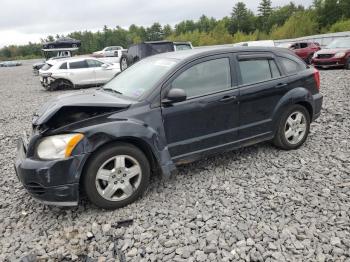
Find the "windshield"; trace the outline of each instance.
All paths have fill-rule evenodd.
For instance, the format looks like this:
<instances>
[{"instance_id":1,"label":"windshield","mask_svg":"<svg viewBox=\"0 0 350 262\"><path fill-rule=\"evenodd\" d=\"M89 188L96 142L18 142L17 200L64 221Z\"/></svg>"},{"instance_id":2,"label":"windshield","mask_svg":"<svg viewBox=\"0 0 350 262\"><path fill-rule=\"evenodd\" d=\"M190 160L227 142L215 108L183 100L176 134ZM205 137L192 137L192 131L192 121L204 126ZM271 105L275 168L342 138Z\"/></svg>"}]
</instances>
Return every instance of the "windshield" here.
<instances>
[{"instance_id":1,"label":"windshield","mask_svg":"<svg viewBox=\"0 0 350 262\"><path fill-rule=\"evenodd\" d=\"M132 98L137 99L143 95L148 91L152 89L157 82L177 64L178 60L174 59L160 58L152 58L152 57L140 61L128 68L109 82L102 88L105 90L111 90L115 92Z\"/></svg>"},{"instance_id":2,"label":"windshield","mask_svg":"<svg viewBox=\"0 0 350 262\"><path fill-rule=\"evenodd\" d=\"M177 51L184 50L192 49L191 46L192 45L186 44L175 44L176 48Z\"/></svg>"},{"instance_id":3,"label":"windshield","mask_svg":"<svg viewBox=\"0 0 350 262\"><path fill-rule=\"evenodd\" d=\"M337 39L333 41L327 46L325 47L329 49L334 48L350 48L350 36L349 38Z\"/></svg>"}]
</instances>

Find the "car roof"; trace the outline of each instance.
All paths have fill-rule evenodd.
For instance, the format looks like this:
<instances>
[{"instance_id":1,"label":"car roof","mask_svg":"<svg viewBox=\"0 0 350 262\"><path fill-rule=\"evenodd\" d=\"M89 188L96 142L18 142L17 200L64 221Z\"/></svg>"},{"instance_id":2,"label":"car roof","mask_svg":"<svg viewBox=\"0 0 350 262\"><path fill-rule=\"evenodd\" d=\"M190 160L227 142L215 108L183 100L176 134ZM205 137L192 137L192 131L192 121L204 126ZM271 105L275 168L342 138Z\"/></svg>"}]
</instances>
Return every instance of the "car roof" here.
<instances>
[{"instance_id":1,"label":"car roof","mask_svg":"<svg viewBox=\"0 0 350 262\"><path fill-rule=\"evenodd\" d=\"M294 53L285 48L271 47L244 46L229 47L225 46L209 46L205 47L179 51L163 53L152 56L152 57L165 58L181 60L194 59L192 58L200 57L208 55L212 55L225 53L240 52L264 52L283 53L294 54Z\"/></svg>"},{"instance_id":2,"label":"car roof","mask_svg":"<svg viewBox=\"0 0 350 262\"><path fill-rule=\"evenodd\" d=\"M76 57L63 57L59 59L53 60L49 60L46 62L53 65L57 63L72 62L76 62L87 59L97 60L101 62L104 62L100 60L95 58L96 57L88 56L80 56Z\"/></svg>"}]
</instances>

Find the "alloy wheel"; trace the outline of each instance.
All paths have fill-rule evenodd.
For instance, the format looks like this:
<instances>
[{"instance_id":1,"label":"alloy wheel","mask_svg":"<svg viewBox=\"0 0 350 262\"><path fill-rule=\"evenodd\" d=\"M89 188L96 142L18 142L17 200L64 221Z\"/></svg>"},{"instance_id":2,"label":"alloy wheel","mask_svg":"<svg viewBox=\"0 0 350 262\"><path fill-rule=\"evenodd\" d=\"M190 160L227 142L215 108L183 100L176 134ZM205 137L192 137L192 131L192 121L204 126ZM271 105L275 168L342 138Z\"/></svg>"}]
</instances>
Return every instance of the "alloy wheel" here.
<instances>
[{"instance_id":1,"label":"alloy wheel","mask_svg":"<svg viewBox=\"0 0 350 262\"><path fill-rule=\"evenodd\" d=\"M111 201L120 201L130 197L136 191L140 184L142 175L141 167L137 160L131 156L125 155L119 155L111 158L104 162L98 170L96 176L95 182L98 193L105 199Z\"/></svg>"},{"instance_id":2,"label":"alloy wheel","mask_svg":"<svg viewBox=\"0 0 350 262\"><path fill-rule=\"evenodd\" d=\"M289 143L294 145L299 143L304 137L306 133L307 129L306 119L303 113L302 113L298 111L297 112L293 112L287 119L285 126L285 130L284 134L286 139Z\"/></svg>"},{"instance_id":3,"label":"alloy wheel","mask_svg":"<svg viewBox=\"0 0 350 262\"><path fill-rule=\"evenodd\" d=\"M121 63L121 71L125 71L123 70L127 69L127 67L128 67L126 58L122 58Z\"/></svg>"}]
</instances>

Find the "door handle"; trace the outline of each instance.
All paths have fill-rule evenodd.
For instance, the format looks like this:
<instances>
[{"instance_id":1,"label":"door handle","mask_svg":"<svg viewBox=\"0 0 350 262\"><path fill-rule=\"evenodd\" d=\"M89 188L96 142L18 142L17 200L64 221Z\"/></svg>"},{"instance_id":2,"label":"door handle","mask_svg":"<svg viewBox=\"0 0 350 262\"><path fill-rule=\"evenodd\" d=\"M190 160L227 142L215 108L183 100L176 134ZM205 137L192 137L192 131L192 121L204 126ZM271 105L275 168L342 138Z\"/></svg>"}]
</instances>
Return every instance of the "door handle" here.
<instances>
[{"instance_id":1,"label":"door handle","mask_svg":"<svg viewBox=\"0 0 350 262\"><path fill-rule=\"evenodd\" d=\"M280 83L276 85L275 88L279 88L287 86L287 84L285 83Z\"/></svg>"},{"instance_id":2,"label":"door handle","mask_svg":"<svg viewBox=\"0 0 350 262\"><path fill-rule=\"evenodd\" d=\"M238 99L236 98L238 97L234 95L232 96L225 96L221 99L218 101L223 102L228 102L234 100Z\"/></svg>"}]
</instances>

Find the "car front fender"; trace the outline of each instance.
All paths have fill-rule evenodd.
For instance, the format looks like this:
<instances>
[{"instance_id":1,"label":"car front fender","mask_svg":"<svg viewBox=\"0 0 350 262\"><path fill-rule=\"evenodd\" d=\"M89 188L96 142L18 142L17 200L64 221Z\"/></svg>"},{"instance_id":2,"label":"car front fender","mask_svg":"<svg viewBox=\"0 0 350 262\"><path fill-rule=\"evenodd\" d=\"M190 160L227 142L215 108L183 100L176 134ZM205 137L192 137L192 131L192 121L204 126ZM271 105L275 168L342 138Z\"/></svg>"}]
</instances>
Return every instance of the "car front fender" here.
<instances>
[{"instance_id":1,"label":"car front fender","mask_svg":"<svg viewBox=\"0 0 350 262\"><path fill-rule=\"evenodd\" d=\"M97 126L91 126L76 130L78 132L85 134L85 138L82 142L76 149L78 154L81 153L87 153L89 154L110 143L117 142L117 141L136 142L136 147L140 144L145 145L149 152L144 153L151 153L161 170L163 175L167 177L170 176L171 172L176 168L172 160L167 146L165 137L162 128L157 128L157 130L146 124L136 119L120 119L120 120L102 123Z\"/></svg>"}]
</instances>

